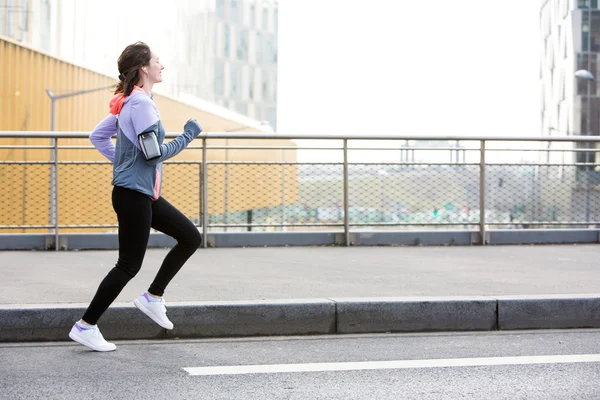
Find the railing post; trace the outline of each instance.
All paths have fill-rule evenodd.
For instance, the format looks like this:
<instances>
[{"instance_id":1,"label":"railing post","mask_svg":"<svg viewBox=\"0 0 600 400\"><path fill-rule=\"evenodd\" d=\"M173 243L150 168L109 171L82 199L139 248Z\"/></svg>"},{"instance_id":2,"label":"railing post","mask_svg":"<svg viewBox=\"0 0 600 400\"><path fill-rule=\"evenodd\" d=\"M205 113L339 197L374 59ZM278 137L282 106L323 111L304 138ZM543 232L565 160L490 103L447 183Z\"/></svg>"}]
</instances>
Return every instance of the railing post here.
<instances>
[{"instance_id":1,"label":"railing post","mask_svg":"<svg viewBox=\"0 0 600 400\"><path fill-rule=\"evenodd\" d=\"M55 137L53 140L53 167L53 173L52 175L53 179L52 184L54 188L53 192L54 198L54 204L53 217L54 221L55 241L55 251L59 251L59 226L58 211L59 207L58 200L58 138Z\"/></svg>"},{"instance_id":2,"label":"railing post","mask_svg":"<svg viewBox=\"0 0 600 400\"><path fill-rule=\"evenodd\" d=\"M485 162L485 140L481 140L480 143L480 207L480 233L481 245L485 245L486 243L485 217L485 193L486 195L485 186Z\"/></svg>"},{"instance_id":3,"label":"railing post","mask_svg":"<svg viewBox=\"0 0 600 400\"><path fill-rule=\"evenodd\" d=\"M344 219L344 227L345 245L350 246L349 218L349 193L348 170L348 140L344 138L343 143L344 143L343 150L344 155L343 168L343 197Z\"/></svg>"},{"instance_id":4,"label":"railing post","mask_svg":"<svg viewBox=\"0 0 600 400\"><path fill-rule=\"evenodd\" d=\"M285 150L282 150L281 153L282 157L281 174L281 213L282 211L281 219L281 223L282 225L281 230L284 231L286 230L285 221L285 212L286 208L285 195L285 167L286 169L285 160Z\"/></svg>"},{"instance_id":5,"label":"railing post","mask_svg":"<svg viewBox=\"0 0 600 400\"><path fill-rule=\"evenodd\" d=\"M229 139L225 139L225 159L226 165L225 163L224 180L224 221L223 221L225 225L228 225L228 213L229 205L228 207L229 199L229 164L228 166L229 158ZM227 226L225 226L224 229L225 233L227 230Z\"/></svg>"},{"instance_id":6,"label":"railing post","mask_svg":"<svg viewBox=\"0 0 600 400\"><path fill-rule=\"evenodd\" d=\"M58 236L56 227L57 223L56 208L56 198L57 200L56 191L57 187L56 182L56 173L57 167L56 163L57 159L57 138L54 136L51 140L51 144L52 148L50 152L50 180L49 213L50 225L54 226L50 231L54 230L55 240L55 251L58 250L58 242L57 238ZM55 132L55 115L56 107L55 98L51 91L47 91L48 94L51 100L51 131Z\"/></svg>"},{"instance_id":7,"label":"railing post","mask_svg":"<svg viewBox=\"0 0 600 400\"><path fill-rule=\"evenodd\" d=\"M198 220L198 227L204 226L203 225L203 167L201 163L199 163L198 180L199 184L198 201L199 199Z\"/></svg>"},{"instance_id":8,"label":"railing post","mask_svg":"<svg viewBox=\"0 0 600 400\"><path fill-rule=\"evenodd\" d=\"M207 248L207 244L208 238L207 239L208 223L209 219L208 216L208 200L207 177L208 173L207 168L207 141L205 137L202 141L203 145L202 152L202 217L203 221L202 224L202 228L203 248Z\"/></svg>"},{"instance_id":9,"label":"railing post","mask_svg":"<svg viewBox=\"0 0 600 400\"><path fill-rule=\"evenodd\" d=\"M590 152L586 151L585 161L586 165L585 170L586 168L586 214L585 218L587 224L591 223L590 222L590 191L591 187L590 176L590 165L589 167L590 159ZM590 149L590 142L585 142L586 149ZM588 102L590 101L588 97Z\"/></svg>"}]
</instances>

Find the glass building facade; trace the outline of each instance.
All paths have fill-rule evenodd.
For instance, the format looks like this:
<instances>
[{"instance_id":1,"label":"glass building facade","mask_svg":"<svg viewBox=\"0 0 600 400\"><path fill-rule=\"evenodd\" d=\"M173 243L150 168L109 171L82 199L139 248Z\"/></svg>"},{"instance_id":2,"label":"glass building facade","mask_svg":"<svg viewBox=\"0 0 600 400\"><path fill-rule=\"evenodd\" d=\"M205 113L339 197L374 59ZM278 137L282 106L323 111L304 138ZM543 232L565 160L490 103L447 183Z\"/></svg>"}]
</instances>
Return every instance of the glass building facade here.
<instances>
[{"instance_id":1,"label":"glass building facade","mask_svg":"<svg viewBox=\"0 0 600 400\"><path fill-rule=\"evenodd\" d=\"M267 121L274 129L276 125L277 83L277 55L278 5L275 0L213 0L209 7L192 6L186 8L188 12L181 16L178 26L184 27L177 33L177 42L184 45L177 51L178 57L175 61L178 75L166 85L167 91L177 96L191 95L216 104L259 121ZM204 30L200 36L198 28L198 21L202 21Z\"/></svg>"},{"instance_id":2,"label":"glass building facade","mask_svg":"<svg viewBox=\"0 0 600 400\"><path fill-rule=\"evenodd\" d=\"M599 93L596 84L575 78L574 73L580 69L589 70L594 76L599 77L598 58L600 51L600 11L597 0L543 0L541 4L540 20L541 36L541 57L540 70L542 105L541 116L543 133L550 136L587 135L600 135L600 108ZM571 161L582 162L600 162L596 152L578 152Z\"/></svg>"}]
</instances>

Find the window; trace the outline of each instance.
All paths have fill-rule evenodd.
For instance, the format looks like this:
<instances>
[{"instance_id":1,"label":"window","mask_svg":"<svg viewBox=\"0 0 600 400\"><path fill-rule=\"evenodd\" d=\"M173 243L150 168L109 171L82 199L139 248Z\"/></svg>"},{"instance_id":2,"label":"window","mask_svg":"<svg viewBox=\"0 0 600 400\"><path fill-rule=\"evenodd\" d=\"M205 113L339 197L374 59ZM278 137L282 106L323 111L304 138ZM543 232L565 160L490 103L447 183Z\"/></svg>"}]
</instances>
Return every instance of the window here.
<instances>
[{"instance_id":1,"label":"window","mask_svg":"<svg viewBox=\"0 0 600 400\"><path fill-rule=\"evenodd\" d=\"M581 9L594 8L594 9L598 8L598 0L578 0L578 8Z\"/></svg>"},{"instance_id":2,"label":"window","mask_svg":"<svg viewBox=\"0 0 600 400\"><path fill-rule=\"evenodd\" d=\"M244 103L237 103L235 108L238 113L243 114L245 115L247 112L247 105Z\"/></svg>"},{"instance_id":3,"label":"window","mask_svg":"<svg viewBox=\"0 0 600 400\"><path fill-rule=\"evenodd\" d=\"M568 56L568 49L567 42L566 38L562 38L563 48L563 59L566 59Z\"/></svg>"},{"instance_id":4,"label":"window","mask_svg":"<svg viewBox=\"0 0 600 400\"><path fill-rule=\"evenodd\" d=\"M265 118L269 123L272 127L275 127L277 118L276 112L276 108L274 107L267 107L265 110Z\"/></svg>"},{"instance_id":5,"label":"window","mask_svg":"<svg viewBox=\"0 0 600 400\"><path fill-rule=\"evenodd\" d=\"M589 5L589 0L578 0L578 8L588 8L590 4Z\"/></svg>"},{"instance_id":6,"label":"window","mask_svg":"<svg viewBox=\"0 0 600 400\"><path fill-rule=\"evenodd\" d=\"M260 65L263 61L263 54L262 56L263 48L263 35L259 32L257 32L256 37L255 43L256 55L256 63Z\"/></svg>"},{"instance_id":7,"label":"window","mask_svg":"<svg viewBox=\"0 0 600 400\"><path fill-rule=\"evenodd\" d=\"M254 3L253 1L250 5L250 16L249 21L250 27L254 27L256 22L255 14L256 12L256 8Z\"/></svg>"},{"instance_id":8,"label":"window","mask_svg":"<svg viewBox=\"0 0 600 400\"><path fill-rule=\"evenodd\" d=\"M228 25L224 25L224 55L226 58L230 58L230 29Z\"/></svg>"},{"instance_id":9,"label":"window","mask_svg":"<svg viewBox=\"0 0 600 400\"><path fill-rule=\"evenodd\" d=\"M240 9L240 5L238 0L230 0L229 19L231 21L234 23L238 23L240 19L241 10Z\"/></svg>"},{"instance_id":10,"label":"window","mask_svg":"<svg viewBox=\"0 0 600 400\"><path fill-rule=\"evenodd\" d=\"M249 65L242 65L240 69L241 70L240 89L240 98L245 101L249 100L250 84L249 86L250 76L251 70Z\"/></svg>"},{"instance_id":11,"label":"window","mask_svg":"<svg viewBox=\"0 0 600 400\"><path fill-rule=\"evenodd\" d=\"M586 22L582 24L582 33L581 31L582 37L582 51L589 51L589 44L590 46L589 39L589 26L587 22Z\"/></svg>"},{"instance_id":12,"label":"window","mask_svg":"<svg viewBox=\"0 0 600 400\"><path fill-rule=\"evenodd\" d=\"M17 39L21 41L28 40L29 23L28 25L29 19L29 2L20 2L17 9L18 17L18 34Z\"/></svg>"},{"instance_id":13,"label":"window","mask_svg":"<svg viewBox=\"0 0 600 400\"><path fill-rule=\"evenodd\" d=\"M240 77L239 66L235 64L231 64L230 73L231 90L230 97L233 98L238 98L239 96L239 86Z\"/></svg>"},{"instance_id":14,"label":"window","mask_svg":"<svg viewBox=\"0 0 600 400\"><path fill-rule=\"evenodd\" d=\"M270 35L268 38L267 45L268 50L267 51L267 57L266 62L271 63L276 63L277 61L277 46L276 39L274 35Z\"/></svg>"},{"instance_id":15,"label":"window","mask_svg":"<svg viewBox=\"0 0 600 400\"><path fill-rule=\"evenodd\" d=\"M577 69L585 69L590 71L596 77L598 71L597 58L595 54L579 53L577 59ZM587 95L588 87L588 81L581 79L577 79L577 95ZM596 95L597 92L595 83L589 83L589 89L591 95Z\"/></svg>"},{"instance_id":16,"label":"window","mask_svg":"<svg viewBox=\"0 0 600 400\"><path fill-rule=\"evenodd\" d=\"M247 61L248 59L248 31L245 29L241 29L239 32L238 36L237 53L237 58L238 60Z\"/></svg>"},{"instance_id":17,"label":"window","mask_svg":"<svg viewBox=\"0 0 600 400\"><path fill-rule=\"evenodd\" d=\"M224 93L223 87L224 83L223 79L224 75L224 65L223 61L219 60L217 60L215 64L215 69L214 88L215 96L223 96L223 91Z\"/></svg>"},{"instance_id":18,"label":"window","mask_svg":"<svg viewBox=\"0 0 600 400\"><path fill-rule=\"evenodd\" d=\"M6 13L6 17L5 18L0 25L0 33L12 38L16 38L15 35L14 14L16 7L13 0L8 0L5 7L2 11Z\"/></svg>"},{"instance_id":19,"label":"window","mask_svg":"<svg viewBox=\"0 0 600 400\"><path fill-rule=\"evenodd\" d=\"M50 21L51 11L50 7L49 0L42 0L40 6L40 20L41 42L41 48L43 51L50 52Z\"/></svg>"},{"instance_id":20,"label":"window","mask_svg":"<svg viewBox=\"0 0 600 400\"><path fill-rule=\"evenodd\" d=\"M249 89L248 93L249 95L249 99L254 99L254 76L255 72L254 69L250 68L249 75Z\"/></svg>"},{"instance_id":21,"label":"window","mask_svg":"<svg viewBox=\"0 0 600 400\"><path fill-rule=\"evenodd\" d=\"M591 28L589 28L590 32L589 31L590 37L590 46L591 46L590 50L594 52L600 52L600 13L596 11L591 13ZM582 50L586 50L588 48L582 48Z\"/></svg>"},{"instance_id":22,"label":"window","mask_svg":"<svg viewBox=\"0 0 600 400\"><path fill-rule=\"evenodd\" d=\"M268 22L269 17L268 8L268 4L264 3L263 6L263 28L266 32L268 30L268 26L269 26Z\"/></svg>"},{"instance_id":23,"label":"window","mask_svg":"<svg viewBox=\"0 0 600 400\"><path fill-rule=\"evenodd\" d=\"M274 31L277 32L278 30L278 7L276 4L275 6L273 20L274 27Z\"/></svg>"},{"instance_id":24,"label":"window","mask_svg":"<svg viewBox=\"0 0 600 400\"><path fill-rule=\"evenodd\" d=\"M265 100L269 99L269 78L268 73L265 69L262 72L262 99Z\"/></svg>"},{"instance_id":25,"label":"window","mask_svg":"<svg viewBox=\"0 0 600 400\"><path fill-rule=\"evenodd\" d=\"M216 14L218 18L223 19L225 18L225 5L224 1L226 0L216 0Z\"/></svg>"}]
</instances>

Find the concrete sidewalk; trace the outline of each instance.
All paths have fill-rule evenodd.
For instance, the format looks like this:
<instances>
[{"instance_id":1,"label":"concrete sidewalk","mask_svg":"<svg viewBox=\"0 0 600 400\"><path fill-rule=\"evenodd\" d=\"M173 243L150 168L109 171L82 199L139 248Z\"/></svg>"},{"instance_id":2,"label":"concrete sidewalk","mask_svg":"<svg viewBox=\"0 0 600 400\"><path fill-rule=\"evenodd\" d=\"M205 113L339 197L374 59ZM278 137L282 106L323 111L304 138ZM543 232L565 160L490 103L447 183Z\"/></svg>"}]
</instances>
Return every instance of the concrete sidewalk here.
<instances>
[{"instance_id":1,"label":"concrete sidewalk","mask_svg":"<svg viewBox=\"0 0 600 400\"><path fill-rule=\"evenodd\" d=\"M131 300L149 285L167 250L149 250L141 272L123 291L115 304L100 322L104 335L113 338L181 337L442 330L461 330L580 327L600 327L600 260L600 245L565 245L561 246L336 247L244 248L199 249L174 280L165 295L176 330L168 333L157 327L131 305ZM55 340L66 337L64 331L81 313L95 292L99 283L117 259L117 251L28 252L0 252L0 341Z\"/></svg>"}]
</instances>

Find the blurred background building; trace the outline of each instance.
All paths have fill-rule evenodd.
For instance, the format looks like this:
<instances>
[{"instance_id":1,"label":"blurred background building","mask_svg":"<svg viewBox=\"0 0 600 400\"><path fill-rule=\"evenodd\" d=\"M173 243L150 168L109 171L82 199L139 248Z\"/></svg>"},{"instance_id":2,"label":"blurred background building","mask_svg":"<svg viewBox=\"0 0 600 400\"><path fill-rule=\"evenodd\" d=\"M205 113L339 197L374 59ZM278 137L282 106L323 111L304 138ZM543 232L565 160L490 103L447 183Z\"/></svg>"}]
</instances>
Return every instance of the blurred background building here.
<instances>
[{"instance_id":1,"label":"blurred background building","mask_svg":"<svg viewBox=\"0 0 600 400\"><path fill-rule=\"evenodd\" d=\"M143 3L114 0L97 1L55 0L0 0L0 35L65 61L108 76L117 77L117 58L125 46L139 40L146 42L157 53L165 66L164 83L156 87L157 92L166 94L193 106L204 107L219 106L257 121L267 121L274 130L277 122L277 35L278 5L276 0L147 0Z\"/></svg>"},{"instance_id":2,"label":"blurred background building","mask_svg":"<svg viewBox=\"0 0 600 400\"><path fill-rule=\"evenodd\" d=\"M589 70L594 76L599 77L598 58L600 51L600 11L597 0L542 0L540 14L541 44L541 57L540 70L542 103L541 122L543 134L553 136L576 135L584 135L598 136L600 132L599 114L600 104L598 89L596 83L576 79L574 75L575 71L581 69ZM578 152L575 158L577 162L600 162L600 157L594 152Z\"/></svg>"}]
</instances>

